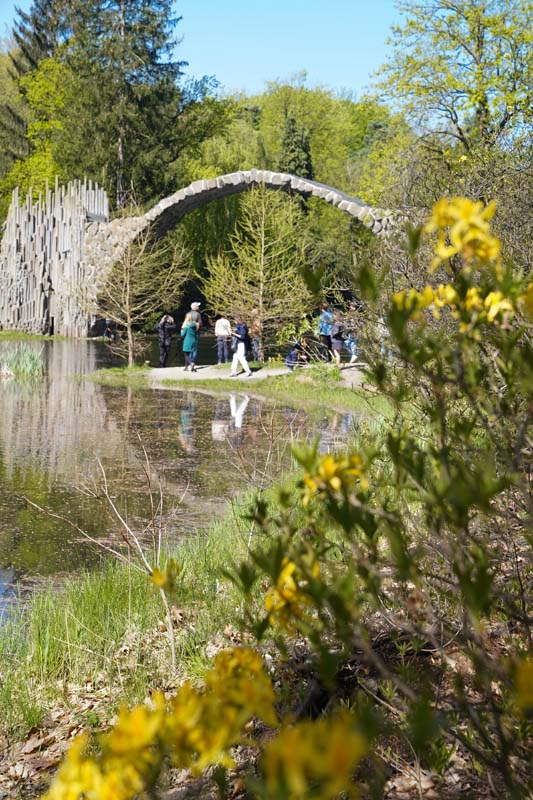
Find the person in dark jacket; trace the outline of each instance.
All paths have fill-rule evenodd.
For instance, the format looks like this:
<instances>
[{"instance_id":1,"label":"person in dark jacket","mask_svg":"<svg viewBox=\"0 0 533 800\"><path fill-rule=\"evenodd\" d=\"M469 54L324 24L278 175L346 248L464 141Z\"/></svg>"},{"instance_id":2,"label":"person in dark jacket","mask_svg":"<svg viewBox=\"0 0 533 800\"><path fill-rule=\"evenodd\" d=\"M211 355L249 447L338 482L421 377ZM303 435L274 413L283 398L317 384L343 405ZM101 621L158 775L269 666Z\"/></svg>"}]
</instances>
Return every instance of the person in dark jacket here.
<instances>
[{"instance_id":1,"label":"person in dark jacket","mask_svg":"<svg viewBox=\"0 0 533 800\"><path fill-rule=\"evenodd\" d=\"M246 358L246 354L249 348L250 343L249 338L248 327L242 318L238 318L236 322L233 338L234 344L232 347L234 351L231 368L230 377L237 377L237 372L239 361L244 370L247 377L250 377L252 374Z\"/></svg>"},{"instance_id":2,"label":"person in dark jacket","mask_svg":"<svg viewBox=\"0 0 533 800\"><path fill-rule=\"evenodd\" d=\"M171 343L171 335L176 330L176 326L173 317L167 314L164 314L159 323L156 324L155 329L157 331L159 339L159 367L167 367Z\"/></svg>"}]
</instances>

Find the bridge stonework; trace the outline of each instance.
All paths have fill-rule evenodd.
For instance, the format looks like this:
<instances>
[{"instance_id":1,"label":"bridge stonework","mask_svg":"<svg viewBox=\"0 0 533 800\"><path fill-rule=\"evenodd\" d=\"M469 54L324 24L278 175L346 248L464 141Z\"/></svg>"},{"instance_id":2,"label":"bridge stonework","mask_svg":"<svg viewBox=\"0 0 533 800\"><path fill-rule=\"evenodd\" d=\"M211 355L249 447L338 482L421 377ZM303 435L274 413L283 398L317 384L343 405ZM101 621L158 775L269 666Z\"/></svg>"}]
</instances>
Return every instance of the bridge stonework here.
<instances>
[{"instance_id":1,"label":"bridge stonework","mask_svg":"<svg viewBox=\"0 0 533 800\"><path fill-rule=\"evenodd\" d=\"M50 193L34 207L30 197L21 208L17 196L13 196L0 247L0 325L4 328L40 333L49 332L70 336L88 336L97 312L98 277L106 273L143 231L162 237L189 212L210 202L262 185L268 188L320 199L353 217L377 235L385 233L395 225L393 212L366 206L360 200L323 184L284 173L253 169L197 181L158 202L145 215L109 220L107 198L102 189L75 182Z\"/></svg>"}]
</instances>

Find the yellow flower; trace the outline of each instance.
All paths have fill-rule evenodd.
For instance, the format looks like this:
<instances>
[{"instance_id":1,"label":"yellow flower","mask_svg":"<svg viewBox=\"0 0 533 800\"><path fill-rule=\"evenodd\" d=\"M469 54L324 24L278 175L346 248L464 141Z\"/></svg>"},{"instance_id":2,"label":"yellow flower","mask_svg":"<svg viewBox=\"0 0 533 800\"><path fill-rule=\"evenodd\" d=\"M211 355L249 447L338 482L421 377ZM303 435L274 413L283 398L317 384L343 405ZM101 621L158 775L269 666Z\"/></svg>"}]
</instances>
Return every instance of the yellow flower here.
<instances>
[{"instance_id":1,"label":"yellow flower","mask_svg":"<svg viewBox=\"0 0 533 800\"><path fill-rule=\"evenodd\" d=\"M468 311L479 309L483 307L483 301L480 295L479 289L475 287L470 287L467 291L465 298L464 305L465 309Z\"/></svg>"},{"instance_id":2,"label":"yellow flower","mask_svg":"<svg viewBox=\"0 0 533 800\"><path fill-rule=\"evenodd\" d=\"M360 734L355 730L353 718L347 712L340 712L331 717L313 722L306 721L283 729L277 737L266 745L262 762L262 769L265 777L266 795L273 796L287 794L295 798L305 797L311 789L314 797L329 800L342 792L351 797L356 796L356 788L353 782L353 770L366 751L366 743Z\"/></svg>"},{"instance_id":3,"label":"yellow flower","mask_svg":"<svg viewBox=\"0 0 533 800\"><path fill-rule=\"evenodd\" d=\"M346 492L352 489L358 480L360 488L365 491L368 487L368 483L364 477L363 462L361 456L353 453L349 455L343 454L334 455L330 454L322 456L318 461L314 473L307 473L303 479L303 486L302 501L304 506L308 505L313 496L340 492L341 490Z\"/></svg>"},{"instance_id":4,"label":"yellow flower","mask_svg":"<svg viewBox=\"0 0 533 800\"><path fill-rule=\"evenodd\" d=\"M484 304L487 314L487 322L492 323L501 312L512 312L513 308L511 302L499 291L492 291L484 298Z\"/></svg>"},{"instance_id":5,"label":"yellow flower","mask_svg":"<svg viewBox=\"0 0 533 800\"><path fill-rule=\"evenodd\" d=\"M163 719L163 709L159 700L159 708L153 710L144 705L137 706L130 710L122 708L119 713L119 719L112 731L107 736L104 743L107 750L114 757L126 757L130 760L135 760L139 755L153 744L159 732Z\"/></svg>"},{"instance_id":6,"label":"yellow flower","mask_svg":"<svg viewBox=\"0 0 533 800\"><path fill-rule=\"evenodd\" d=\"M164 737L170 749L174 764L179 767L188 767L197 775L210 765L219 764L228 767L235 765L228 750L241 740L243 728L253 716L258 716L268 724L277 725L277 719L273 708L275 698L271 681L264 671L260 654L249 648L235 648L218 654L212 669L206 675L206 689L203 693L185 682L171 702L171 712L166 720Z\"/></svg>"},{"instance_id":7,"label":"yellow flower","mask_svg":"<svg viewBox=\"0 0 533 800\"><path fill-rule=\"evenodd\" d=\"M437 242L434 250L435 254L430 267L431 272L439 266L447 263L452 256L461 254L466 269L470 269L473 263L498 265L500 257L500 241L490 233L490 221L494 215L496 208L494 201L485 206L481 202L459 197L448 199L442 199L435 206L431 217L425 227L427 233L437 232Z\"/></svg>"},{"instance_id":8,"label":"yellow flower","mask_svg":"<svg viewBox=\"0 0 533 800\"><path fill-rule=\"evenodd\" d=\"M305 577L294 562L284 558L282 563L282 567L275 586L269 589L265 598L265 608L269 614L270 624L278 625L285 630L290 631L294 628L294 620L302 618L310 602L310 598L306 593L306 586ZM320 569L318 562L314 561L310 566L310 572L313 578L319 577Z\"/></svg>"},{"instance_id":9,"label":"yellow flower","mask_svg":"<svg viewBox=\"0 0 533 800\"><path fill-rule=\"evenodd\" d=\"M158 567L153 567L150 579L155 586L162 589L166 592L170 592L174 590L178 573L179 575L180 568L174 559L170 559L167 564L165 570L161 571Z\"/></svg>"}]
</instances>

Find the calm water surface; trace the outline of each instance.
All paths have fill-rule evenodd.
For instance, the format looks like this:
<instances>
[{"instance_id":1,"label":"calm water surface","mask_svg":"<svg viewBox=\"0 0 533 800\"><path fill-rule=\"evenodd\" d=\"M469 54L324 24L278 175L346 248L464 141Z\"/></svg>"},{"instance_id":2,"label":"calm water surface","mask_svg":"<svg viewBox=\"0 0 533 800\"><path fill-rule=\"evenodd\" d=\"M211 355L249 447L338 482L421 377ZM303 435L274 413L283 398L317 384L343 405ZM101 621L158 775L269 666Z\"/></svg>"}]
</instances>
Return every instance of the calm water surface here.
<instances>
[{"instance_id":1,"label":"calm water surface","mask_svg":"<svg viewBox=\"0 0 533 800\"><path fill-rule=\"evenodd\" d=\"M111 363L106 347L98 341L52 341L31 343L46 356L45 378L35 382L0 381L0 611L16 594L15 587L27 587L44 578L57 577L85 568L95 568L102 562L102 549L87 543L77 531L63 520L34 508L28 500L58 516L66 518L94 538L110 542L118 541L118 526L102 493L101 463L109 483L110 494L136 531L142 531L150 517L146 471L154 487L162 483L168 515L167 526L170 541L200 532L221 512L226 501L258 481L268 452L273 452L273 463L282 468L289 465L291 440L317 437L322 451L338 448L357 424L353 416L338 414L309 418L305 412L273 407L239 392L216 397L196 391L135 390L100 386L87 379L87 375Z\"/></svg>"}]
</instances>

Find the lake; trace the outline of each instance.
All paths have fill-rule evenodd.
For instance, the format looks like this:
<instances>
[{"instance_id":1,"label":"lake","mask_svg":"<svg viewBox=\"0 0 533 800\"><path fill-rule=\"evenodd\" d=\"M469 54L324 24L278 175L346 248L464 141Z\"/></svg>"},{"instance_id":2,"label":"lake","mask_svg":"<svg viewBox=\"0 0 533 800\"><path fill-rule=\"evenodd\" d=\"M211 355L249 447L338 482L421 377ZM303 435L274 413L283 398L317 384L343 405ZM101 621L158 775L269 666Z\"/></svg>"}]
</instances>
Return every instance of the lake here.
<instances>
[{"instance_id":1,"label":"lake","mask_svg":"<svg viewBox=\"0 0 533 800\"><path fill-rule=\"evenodd\" d=\"M349 414L320 414L274 406L240 392L215 396L204 392L117 388L99 385L88 378L91 373L114 362L103 342L94 340L34 340L31 346L43 351L46 367L44 378L32 381L0 381L0 607L5 607L23 591L47 579L57 579L84 569L96 569L106 556L99 547L86 541L80 530L103 543L120 544L120 527L103 493L103 475L107 480L109 494L130 525L142 535L151 517L147 488L148 478L153 488L163 487L164 514L169 545L184 536L199 535L233 497L260 483L267 460L272 474L280 474L291 466L290 444L293 440L318 438L322 452L340 447L354 429L358 419Z\"/></svg>"}]
</instances>

